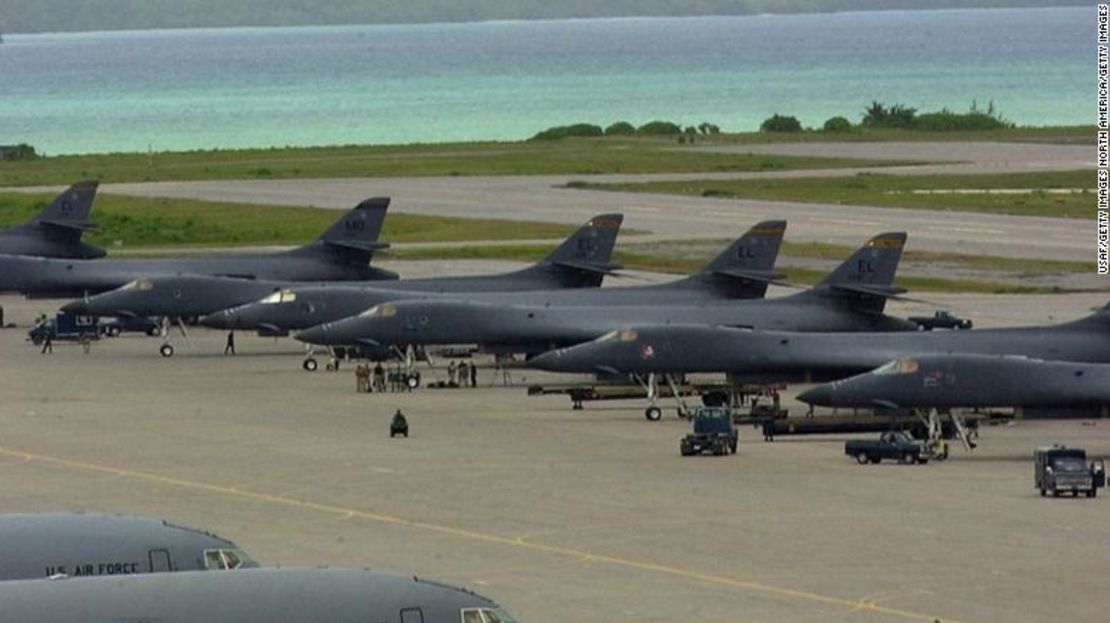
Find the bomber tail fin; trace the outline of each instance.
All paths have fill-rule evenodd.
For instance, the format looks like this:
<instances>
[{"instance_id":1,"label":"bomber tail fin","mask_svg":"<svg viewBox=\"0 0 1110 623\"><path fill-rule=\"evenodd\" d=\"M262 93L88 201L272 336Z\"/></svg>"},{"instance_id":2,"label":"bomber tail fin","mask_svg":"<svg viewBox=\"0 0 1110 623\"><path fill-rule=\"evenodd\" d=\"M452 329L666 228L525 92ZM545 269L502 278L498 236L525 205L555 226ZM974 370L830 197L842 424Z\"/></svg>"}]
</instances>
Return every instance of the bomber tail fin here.
<instances>
[{"instance_id":1,"label":"bomber tail fin","mask_svg":"<svg viewBox=\"0 0 1110 623\"><path fill-rule=\"evenodd\" d=\"M787 224L785 220L769 220L758 223L731 244L694 275L694 279L708 280L728 290L731 296L738 298L761 298L765 295L768 285L785 276L774 272L774 268Z\"/></svg>"},{"instance_id":2,"label":"bomber tail fin","mask_svg":"<svg viewBox=\"0 0 1110 623\"><path fill-rule=\"evenodd\" d=\"M338 255L350 263L364 264L369 262L374 252L390 246L378 241L390 202L389 197L377 197L365 200L348 212L312 243L297 251L323 249Z\"/></svg>"},{"instance_id":3,"label":"bomber tail fin","mask_svg":"<svg viewBox=\"0 0 1110 623\"><path fill-rule=\"evenodd\" d=\"M37 214L24 224L16 227L25 231L32 231L43 240L57 247L53 251L60 257L69 257L91 259L102 257L107 253L101 248L81 242L84 231L97 227L89 218L98 187L98 181L83 181L74 184L55 198Z\"/></svg>"},{"instance_id":4,"label":"bomber tail fin","mask_svg":"<svg viewBox=\"0 0 1110 623\"><path fill-rule=\"evenodd\" d=\"M907 291L892 284L901 258L907 237L905 232L890 232L875 236L817 285L816 289L824 289L856 300L858 309L870 313L881 313L888 298L895 297Z\"/></svg>"},{"instance_id":5,"label":"bomber tail fin","mask_svg":"<svg viewBox=\"0 0 1110 623\"><path fill-rule=\"evenodd\" d=\"M611 261L616 239L623 221L623 215L618 213L596 215L579 228L533 268L556 272L559 283L584 287L599 287L604 276L612 273L621 267Z\"/></svg>"},{"instance_id":6,"label":"bomber tail fin","mask_svg":"<svg viewBox=\"0 0 1110 623\"><path fill-rule=\"evenodd\" d=\"M74 184L58 196L31 219L30 223L49 226L61 230L72 231L77 238L84 230L93 228L94 224L88 219L98 188L98 181L84 181Z\"/></svg>"}]
</instances>

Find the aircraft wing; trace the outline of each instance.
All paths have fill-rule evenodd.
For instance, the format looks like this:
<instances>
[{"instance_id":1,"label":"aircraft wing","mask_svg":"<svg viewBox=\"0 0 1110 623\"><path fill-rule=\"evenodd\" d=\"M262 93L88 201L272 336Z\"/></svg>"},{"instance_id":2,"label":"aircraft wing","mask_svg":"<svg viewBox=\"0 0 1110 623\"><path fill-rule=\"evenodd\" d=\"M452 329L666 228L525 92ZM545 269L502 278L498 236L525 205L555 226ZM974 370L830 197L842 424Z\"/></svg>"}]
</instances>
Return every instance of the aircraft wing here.
<instances>
[{"instance_id":1,"label":"aircraft wing","mask_svg":"<svg viewBox=\"0 0 1110 623\"><path fill-rule=\"evenodd\" d=\"M364 252L373 252L383 250L389 248L389 244L375 241L353 240L324 240L325 244L335 247L354 250Z\"/></svg>"},{"instance_id":2,"label":"aircraft wing","mask_svg":"<svg viewBox=\"0 0 1110 623\"><path fill-rule=\"evenodd\" d=\"M579 262L571 260L559 260L551 263L554 265L581 271L594 273L607 274L611 274L623 267L621 265L612 263L604 264L585 262Z\"/></svg>"},{"instance_id":3,"label":"aircraft wing","mask_svg":"<svg viewBox=\"0 0 1110 623\"><path fill-rule=\"evenodd\" d=\"M851 284L840 283L831 285L832 289L852 294L882 298L893 298L908 291L904 288L875 284Z\"/></svg>"},{"instance_id":4,"label":"aircraft wing","mask_svg":"<svg viewBox=\"0 0 1110 623\"><path fill-rule=\"evenodd\" d=\"M785 274L768 271L752 269L730 268L713 270L713 274L725 277L748 281L772 283L785 277Z\"/></svg>"},{"instance_id":5,"label":"aircraft wing","mask_svg":"<svg viewBox=\"0 0 1110 623\"><path fill-rule=\"evenodd\" d=\"M45 219L37 221L39 224L46 225L53 227L70 230L75 230L84 231L94 229L98 226L90 221L75 221L55 219Z\"/></svg>"}]
</instances>

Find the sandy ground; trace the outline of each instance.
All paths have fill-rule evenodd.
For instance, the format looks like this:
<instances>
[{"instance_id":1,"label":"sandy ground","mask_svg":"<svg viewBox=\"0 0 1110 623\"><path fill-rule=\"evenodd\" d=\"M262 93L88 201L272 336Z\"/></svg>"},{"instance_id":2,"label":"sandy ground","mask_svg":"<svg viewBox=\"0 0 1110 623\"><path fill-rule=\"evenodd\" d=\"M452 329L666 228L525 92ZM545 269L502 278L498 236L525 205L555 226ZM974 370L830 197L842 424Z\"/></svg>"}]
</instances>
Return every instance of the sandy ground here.
<instances>
[{"instance_id":1,"label":"sandy ground","mask_svg":"<svg viewBox=\"0 0 1110 623\"><path fill-rule=\"evenodd\" d=\"M194 329L171 360L156 356L159 339L129 336L98 342L86 356L77 346L58 344L53 355L40 355L17 328L0 332L0 512L81 509L147 514L207 528L235 540L267 564L367 566L415 573L465 585L499 599L525 622L710 621L1098 621L1110 605L1106 584L1107 499L1041 499L1032 488L1031 451L1040 444L1060 441L1110 456L1110 423L1038 422L984 429L979 449L930 466L859 466L842 454L843 437L781 439L770 445L744 428L739 455L681 459L676 444L689 426L669 416L656 425L643 421L640 402L596 403L574 413L565 397L527 398L524 383L574 380L525 371L514 372L517 387L490 387L494 371L482 369L479 389L421 390L411 394L356 395L352 371L304 373L296 342L240 336L237 357L222 357L223 334ZM1068 320L1103 302L1095 295L1042 297L950 296L944 302L985 326ZM25 325L44 302L1 297L9 320ZM390 441L385 431L395 407L408 413L414 437Z\"/></svg>"}]
</instances>

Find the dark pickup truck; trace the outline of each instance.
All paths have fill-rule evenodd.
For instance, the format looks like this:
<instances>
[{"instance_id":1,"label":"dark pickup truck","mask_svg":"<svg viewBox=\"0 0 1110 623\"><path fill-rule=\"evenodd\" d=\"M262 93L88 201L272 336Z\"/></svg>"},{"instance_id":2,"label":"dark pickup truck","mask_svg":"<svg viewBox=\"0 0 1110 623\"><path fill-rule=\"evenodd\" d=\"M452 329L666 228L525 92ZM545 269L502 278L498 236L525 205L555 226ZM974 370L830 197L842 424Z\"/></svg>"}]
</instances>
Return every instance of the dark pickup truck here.
<instances>
[{"instance_id":1,"label":"dark pickup truck","mask_svg":"<svg viewBox=\"0 0 1110 623\"><path fill-rule=\"evenodd\" d=\"M885 459L893 459L905 464L911 464L915 463L926 464L930 458L923 442L914 439L907 433L903 431L890 431L882 434L878 440L850 440L845 442L845 454L854 457L860 464L871 463L876 464Z\"/></svg>"},{"instance_id":2,"label":"dark pickup truck","mask_svg":"<svg viewBox=\"0 0 1110 623\"><path fill-rule=\"evenodd\" d=\"M968 319L960 318L946 311L936 311L933 316L912 316L907 319L917 324L920 330L932 330L937 328L952 329L971 329L973 325L972 321Z\"/></svg>"}]
</instances>

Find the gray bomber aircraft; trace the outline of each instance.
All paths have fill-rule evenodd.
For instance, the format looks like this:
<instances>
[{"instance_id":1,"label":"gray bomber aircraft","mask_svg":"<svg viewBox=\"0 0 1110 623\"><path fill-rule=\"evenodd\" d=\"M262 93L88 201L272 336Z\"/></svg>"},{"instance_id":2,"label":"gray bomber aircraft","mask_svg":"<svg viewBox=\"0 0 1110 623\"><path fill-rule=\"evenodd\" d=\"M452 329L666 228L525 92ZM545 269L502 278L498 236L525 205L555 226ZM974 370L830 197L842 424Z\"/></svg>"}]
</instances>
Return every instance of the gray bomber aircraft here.
<instances>
[{"instance_id":1,"label":"gray bomber aircraft","mask_svg":"<svg viewBox=\"0 0 1110 623\"><path fill-rule=\"evenodd\" d=\"M199 623L516 623L497 603L467 590L414 577L364 570L279 568L275 569L252 569L226 574L191 572L91 578L0 582L0 623L117 623L122 622Z\"/></svg>"},{"instance_id":2,"label":"gray bomber aircraft","mask_svg":"<svg viewBox=\"0 0 1110 623\"><path fill-rule=\"evenodd\" d=\"M161 275L193 274L231 276L249 279L272 279L296 281L321 280L366 280L397 279L396 273L367 265L373 253L388 246L377 242L389 203L389 198L373 198L363 202L348 212L312 243L284 252L264 254L137 260L96 260L37 258L0 254L0 292L19 292L31 297L74 297L114 289L140 278Z\"/></svg>"},{"instance_id":3,"label":"gray bomber aircraft","mask_svg":"<svg viewBox=\"0 0 1110 623\"><path fill-rule=\"evenodd\" d=\"M800 401L819 406L899 409L973 407L1012 407L1031 408L1110 406L1110 365L1042 360L1016 356L968 354L928 354L906 357L891 361L870 372L811 388L797 396Z\"/></svg>"},{"instance_id":4,"label":"gray bomber aircraft","mask_svg":"<svg viewBox=\"0 0 1110 623\"><path fill-rule=\"evenodd\" d=\"M531 291L478 293L478 289L470 289L467 300L496 304L516 304L552 306L670 304L674 302L685 304L733 299L763 298L769 283L780 277L773 270L786 225L785 221L765 221L754 226L700 270L685 278L663 284L587 290L559 290L535 288ZM408 299L456 298L468 290L441 287L425 292L399 292L397 288L411 282L399 281L382 288L341 285L292 287L256 302L224 311L202 319L201 323L211 327L256 329L278 333L299 330L353 316L378 304Z\"/></svg>"},{"instance_id":5,"label":"gray bomber aircraft","mask_svg":"<svg viewBox=\"0 0 1110 623\"><path fill-rule=\"evenodd\" d=\"M715 304L704 303L663 305L658 301L641 305L557 307L490 304L465 300L407 301L384 303L351 318L314 327L298 334L296 338L312 344L386 346L453 344L477 344L495 350L536 353L556 347L588 341L615 329L632 325L670 324L675 322L813 331L902 331L916 329L916 324L882 314L886 299L904 291L891 285L905 242L905 233L886 233L873 238L818 285L806 291L775 299L726 301Z\"/></svg>"},{"instance_id":6,"label":"gray bomber aircraft","mask_svg":"<svg viewBox=\"0 0 1110 623\"><path fill-rule=\"evenodd\" d=\"M310 316L331 310L330 301L320 301L297 293L336 290L374 297L402 297L424 292L474 292L532 290L550 288L595 288L600 285L603 277L618 267L611 263L611 255L623 218L621 214L598 215L578 229L544 259L525 269L502 274L490 275L398 280L389 282L386 294L377 287L349 284L314 284L300 286L290 281L250 280L199 275L168 276L137 280L117 289L70 303L63 307L63 311L94 316L123 316L198 317L262 299L267 302L282 303ZM228 329L257 328L267 334L281 334L280 327L262 324L244 328L233 322L206 321L206 325ZM340 317L356 313L371 306L367 303ZM228 316L217 313L211 317L221 321Z\"/></svg>"},{"instance_id":7,"label":"gray bomber aircraft","mask_svg":"<svg viewBox=\"0 0 1110 623\"><path fill-rule=\"evenodd\" d=\"M60 258L93 259L103 257L106 253L103 249L81 242L82 233L95 226L88 219L98 187L97 181L84 181L73 185L58 196L27 222L0 230L0 254Z\"/></svg>"},{"instance_id":8,"label":"gray bomber aircraft","mask_svg":"<svg viewBox=\"0 0 1110 623\"><path fill-rule=\"evenodd\" d=\"M565 372L594 372L600 370L625 374L727 372L740 382L811 382L843 378L868 371L892 360L909 356L956 353L995 355L1018 355L1048 360L1110 364L1110 304L1089 316L1059 325L949 331L921 331L861 334L760 331L705 325L642 326L613 332L591 342L543 354L530 362L535 368Z\"/></svg>"},{"instance_id":9,"label":"gray bomber aircraft","mask_svg":"<svg viewBox=\"0 0 1110 623\"><path fill-rule=\"evenodd\" d=\"M259 565L234 543L209 533L172 524L166 521L142 517L95 513L58 512L54 513L12 514L0 515L0 580L4 581L62 576L78 577L107 575L114 576L175 571L251 568Z\"/></svg>"}]
</instances>

